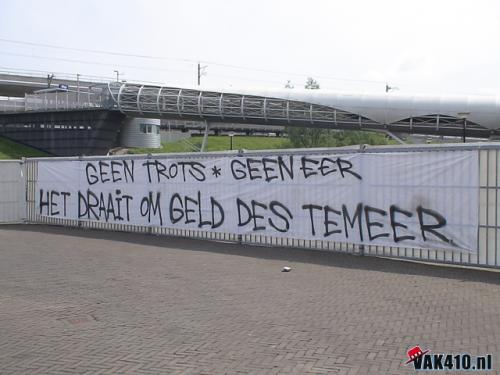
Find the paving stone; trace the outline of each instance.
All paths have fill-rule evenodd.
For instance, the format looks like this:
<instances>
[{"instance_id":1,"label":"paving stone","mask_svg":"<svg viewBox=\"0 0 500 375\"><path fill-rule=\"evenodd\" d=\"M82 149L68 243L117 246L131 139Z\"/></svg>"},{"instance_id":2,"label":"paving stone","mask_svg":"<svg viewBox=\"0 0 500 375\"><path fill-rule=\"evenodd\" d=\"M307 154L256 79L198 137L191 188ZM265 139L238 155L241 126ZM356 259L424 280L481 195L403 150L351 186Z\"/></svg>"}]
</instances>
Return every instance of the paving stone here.
<instances>
[{"instance_id":1,"label":"paving stone","mask_svg":"<svg viewBox=\"0 0 500 375\"><path fill-rule=\"evenodd\" d=\"M285 373L338 374L414 374L413 368L404 365L408 348L418 345L433 352L493 354L495 370L500 368L500 273L429 265L336 253L279 248L270 248L135 234L72 229L58 227L13 225L0 227L0 374L281 374ZM283 264L290 266L294 272L282 273Z\"/></svg>"}]
</instances>

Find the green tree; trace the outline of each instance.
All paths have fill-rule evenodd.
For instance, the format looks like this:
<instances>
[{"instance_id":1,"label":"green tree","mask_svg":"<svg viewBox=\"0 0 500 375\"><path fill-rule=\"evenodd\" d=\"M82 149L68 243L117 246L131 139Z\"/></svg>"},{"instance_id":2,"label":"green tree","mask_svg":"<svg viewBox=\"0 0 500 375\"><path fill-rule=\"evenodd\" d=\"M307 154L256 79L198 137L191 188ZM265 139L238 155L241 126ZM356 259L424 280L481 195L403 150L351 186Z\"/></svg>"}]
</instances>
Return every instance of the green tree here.
<instances>
[{"instance_id":1,"label":"green tree","mask_svg":"<svg viewBox=\"0 0 500 375\"><path fill-rule=\"evenodd\" d=\"M329 132L327 129L316 128L294 127L288 127L287 130L290 142L293 147L300 148L308 148L321 147L325 145L325 142ZM319 83L314 79L312 77L308 77L305 86L306 89L319 89L320 87Z\"/></svg>"},{"instance_id":2,"label":"green tree","mask_svg":"<svg viewBox=\"0 0 500 375\"><path fill-rule=\"evenodd\" d=\"M318 82L311 77L308 77L306 82L305 87L307 89L320 89L320 86Z\"/></svg>"},{"instance_id":3,"label":"green tree","mask_svg":"<svg viewBox=\"0 0 500 375\"><path fill-rule=\"evenodd\" d=\"M388 143L387 137L379 133L364 131L334 130L319 128L293 127L287 127L287 131L290 143L292 147L299 148L330 147L337 147L360 144L379 145ZM306 89L320 89L320 84L314 79L308 76L305 86ZM285 88L293 88L289 80Z\"/></svg>"}]
</instances>

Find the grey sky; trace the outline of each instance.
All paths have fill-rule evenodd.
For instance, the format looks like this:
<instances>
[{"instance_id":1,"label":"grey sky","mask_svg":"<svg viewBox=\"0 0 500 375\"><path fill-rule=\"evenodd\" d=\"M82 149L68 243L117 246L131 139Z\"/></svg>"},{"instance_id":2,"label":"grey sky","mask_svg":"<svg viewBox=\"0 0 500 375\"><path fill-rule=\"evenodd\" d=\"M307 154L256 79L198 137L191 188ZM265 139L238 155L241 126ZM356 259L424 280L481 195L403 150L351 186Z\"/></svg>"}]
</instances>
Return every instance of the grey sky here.
<instances>
[{"instance_id":1,"label":"grey sky","mask_svg":"<svg viewBox=\"0 0 500 375\"><path fill-rule=\"evenodd\" d=\"M58 49L0 41L0 68L34 70L113 77L115 68L121 71L123 79L153 81L173 85L193 85L196 81L196 61L207 61L207 75L202 78L203 84L213 86L252 86L281 87L290 79L297 87L302 86L307 76L315 77L323 88L344 91L383 92L386 82L399 88L401 92L492 94L500 93L500 50L497 45L500 34L500 2L492 0L461 1L435 0L401 1L392 0L306 1L253 0L249 1L192 0L172 1L114 1L0 0L0 38L69 47L166 58L151 59ZM255 68L249 70L215 64Z\"/></svg>"}]
</instances>

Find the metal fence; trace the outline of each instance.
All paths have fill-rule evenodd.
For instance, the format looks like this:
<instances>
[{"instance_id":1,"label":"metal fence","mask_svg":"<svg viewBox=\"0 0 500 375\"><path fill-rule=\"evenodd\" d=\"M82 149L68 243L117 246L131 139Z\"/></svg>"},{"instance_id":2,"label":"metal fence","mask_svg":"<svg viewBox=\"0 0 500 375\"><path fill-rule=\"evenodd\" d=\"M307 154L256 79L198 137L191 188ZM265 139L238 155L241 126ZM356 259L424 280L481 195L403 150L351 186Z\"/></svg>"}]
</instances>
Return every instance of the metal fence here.
<instances>
[{"instance_id":1,"label":"metal fence","mask_svg":"<svg viewBox=\"0 0 500 375\"><path fill-rule=\"evenodd\" d=\"M114 103L109 95L109 93L101 88L96 87L94 91L73 91L51 92L45 92L33 94L26 94L24 98L10 98L0 100L0 112L14 112L47 111L66 111L84 109L106 108L107 109L113 108Z\"/></svg>"},{"instance_id":2,"label":"metal fence","mask_svg":"<svg viewBox=\"0 0 500 375\"><path fill-rule=\"evenodd\" d=\"M266 236L255 234L238 235L233 233L219 233L203 230L188 230L172 228L111 223L83 220L72 220L39 216L35 204L35 195L39 161L49 159L27 159L25 163L26 179L26 215L28 223L38 223L104 230L134 232L181 237L235 242L270 247L274 246L326 250L362 255L388 257L438 263L448 263L474 267L500 267L500 230L499 223L500 213L498 201L500 166L500 144L486 143L484 144L442 145L374 147L358 147L334 149L322 149L308 150L309 155L336 154L345 154L363 152L367 154L385 152L414 152L437 151L450 152L458 150L477 150L479 154L479 205L478 254L448 250L392 247L371 245L360 246L350 243L320 240L309 240ZM238 151L221 153L210 153L155 155L155 158L181 159L198 158L211 158L231 155L234 156ZM144 155L128 155L117 157L54 158L54 160L87 160L144 158ZM282 154L301 153L305 150L272 151L274 155ZM254 152L246 151L245 156L269 155L271 152Z\"/></svg>"},{"instance_id":3,"label":"metal fence","mask_svg":"<svg viewBox=\"0 0 500 375\"><path fill-rule=\"evenodd\" d=\"M26 185L23 161L15 161L0 161L0 223L11 223L20 222L26 217L26 206L25 187Z\"/></svg>"},{"instance_id":4,"label":"metal fence","mask_svg":"<svg viewBox=\"0 0 500 375\"><path fill-rule=\"evenodd\" d=\"M30 95L26 95L25 100L25 111L56 110L61 110L93 108L101 108L105 100L104 95L100 92L96 93L92 92L73 92L65 91L67 92L42 93Z\"/></svg>"},{"instance_id":5,"label":"metal fence","mask_svg":"<svg viewBox=\"0 0 500 375\"><path fill-rule=\"evenodd\" d=\"M23 112L25 109L25 102L24 98L10 98L6 99L1 99L0 102L0 112Z\"/></svg>"}]
</instances>

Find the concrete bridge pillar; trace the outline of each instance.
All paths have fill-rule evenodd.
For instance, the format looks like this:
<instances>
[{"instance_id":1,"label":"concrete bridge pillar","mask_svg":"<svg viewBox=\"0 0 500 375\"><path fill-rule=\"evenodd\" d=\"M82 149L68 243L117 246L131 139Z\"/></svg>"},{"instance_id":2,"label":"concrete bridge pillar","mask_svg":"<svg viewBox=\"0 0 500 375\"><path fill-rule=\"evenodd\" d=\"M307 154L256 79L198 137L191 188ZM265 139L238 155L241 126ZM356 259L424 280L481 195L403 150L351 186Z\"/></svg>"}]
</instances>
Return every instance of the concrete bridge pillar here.
<instances>
[{"instance_id":1,"label":"concrete bridge pillar","mask_svg":"<svg viewBox=\"0 0 500 375\"><path fill-rule=\"evenodd\" d=\"M161 148L160 119L140 118L126 118L120 131L120 146L125 147L157 148Z\"/></svg>"}]
</instances>

